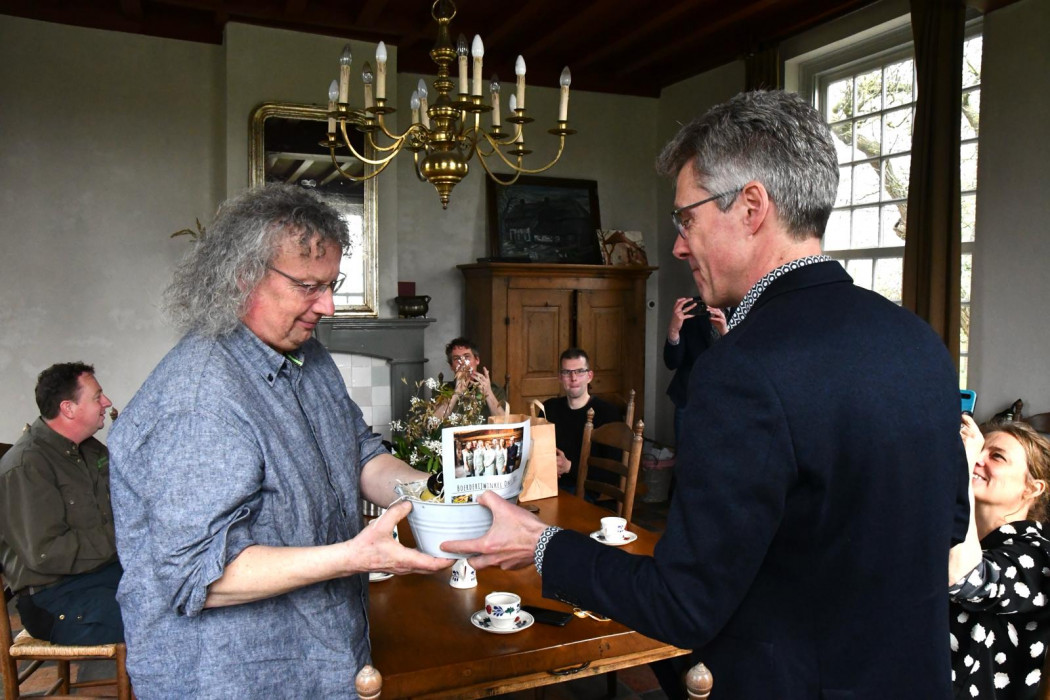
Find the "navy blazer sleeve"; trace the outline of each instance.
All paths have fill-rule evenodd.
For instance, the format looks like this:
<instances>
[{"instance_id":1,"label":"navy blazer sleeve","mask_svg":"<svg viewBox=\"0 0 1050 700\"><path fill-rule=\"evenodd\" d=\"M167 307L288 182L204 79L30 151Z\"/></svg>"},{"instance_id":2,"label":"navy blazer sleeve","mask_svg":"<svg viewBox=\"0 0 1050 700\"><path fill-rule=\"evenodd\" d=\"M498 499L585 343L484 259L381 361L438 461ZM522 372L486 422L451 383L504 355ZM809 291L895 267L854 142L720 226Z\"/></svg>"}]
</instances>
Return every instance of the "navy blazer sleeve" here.
<instances>
[{"instance_id":1,"label":"navy blazer sleeve","mask_svg":"<svg viewBox=\"0 0 1050 700\"><path fill-rule=\"evenodd\" d=\"M703 413L691 405L685 418L691 444L704 446L709 459L693 460L694 469L676 469L677 485L666 531L651 557L634 556L617 549L601 545L578 533L561 532L549 543L544 559L543 594L604 612L641 633L688 649L703 645L721 629L750 587L782 518L788 489L797 477L789 426L772 385L742 353L731 353L721 359L725 370L714 376L705 374L691 385L691 391L703 392L706 404L721 409Z\"/></svg>"}]
</instances>

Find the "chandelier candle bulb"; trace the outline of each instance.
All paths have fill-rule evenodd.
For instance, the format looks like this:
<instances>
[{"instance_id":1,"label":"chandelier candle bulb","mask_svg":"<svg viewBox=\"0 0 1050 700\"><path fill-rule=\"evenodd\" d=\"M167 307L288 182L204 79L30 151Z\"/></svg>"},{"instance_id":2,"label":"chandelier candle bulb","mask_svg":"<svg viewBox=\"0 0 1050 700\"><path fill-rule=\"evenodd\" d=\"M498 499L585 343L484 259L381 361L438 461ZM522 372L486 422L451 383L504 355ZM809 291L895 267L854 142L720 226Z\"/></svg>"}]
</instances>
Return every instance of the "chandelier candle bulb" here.
<instances>
[{"instance_id":1,"label":"chandelier candle bulb","mask_svg":"<svg viewBox=\"0 0 1050 700\"><path fill-rule=\"evenodd\" d=\"M526 65L523 56L519 55L515 62L516 85L517 107L511 109L525 109L525 83Z\"/></svg>"},{"instance_id":2,"label":"chandelier candle bulb","mask_svg":"<svg viewBox=\"0 0 1050 700\"><path fill-rule=\"evenodd\" d=\"M376 50L376 58L377 64L376 75L375 96L377 100L385 100L385 85L386 75L387 49L384 42L380 41Z\"/></svg>"},{"instance_id":3,"label":"chandelier candle bulb","mask_svg":"<svg viewBox=\"0 0 1050 700\"><path fill-rule=\"evenodd\" d=\"M415 124L420 122L420 109L421 101L419 95L418 90L414 90L412 94L410 100L411 115L412 123Z\"/></svg>"},{"instance_id":4,"label":"chandelier candle bulb","mask_svg":"<svg viewBox=\"0 0 1050 700\"><path fill-rule=\"evenodd\" d=\"M337 98L339 102L346 104L349 100L350 67L353 60L349 42L343 49L339 61L339 78Z\"/></svg>"},{"instance_id":5,"label":"chandelier candle bulb","mask_svg":"<svg viewBox=\"0 0 1050 700\"><path fill-rule=\"evenodd\" d=\"M494 129L498 130L500 126L500 84L498 75L493 74L490 84L492 110L492 125Z\"/></svg>"},{"instance_id":6,"label":"chandelier candle bulb","mask_svg":"<svg viewBox=\"0 0 1050 700\"><path fill-rule=\"evenodd\" d=\"M519 143L523 142L523 133L524 125L519 122L516 126L517 130L514 142ZM517 102L516 95L511 94L509 98L509 108L511 113L515 113L517 109Z\"/></svg>"},{"instance_id":7,"label":"chandelier candle bulb","mask_svg":"<svg viewBox=\"0 0 1050 700\"><path fill-rule=\"evenodd\" d=\"M473 72L472 95L479 97L482 95L482 67L484 51L484 47L480 35L475 35L473 40L471 52L473 59Z\"/></svg>"},{"instance_id":8,"label":"chandelier candle bulb","mask_svg":"<svg viewBox=\"0 0 1050 700\"><path fill-rule=\"evenodd\" d=\"M559 82L560 84L559 121L563 122L567 121L567 111L569 96L569 89L571 81L571 74L568 67L565 67L561 73Z\"/></svg>"},{"instance_id":9,"label":"chandelier candle bulb","mask_svg":"<svg viewBox=\"0 0 1050 700\"><path fill-rule=\"evenodd\" d=\"M328 119L328 134L334 134L336 130L336 120L334 115L336 111L336 100L338 96L338 88L337 81L333 80L329 86Z\"/></svg>"},{"instance_id":10,"label":"chandelier candle bulb","mask_svg":"<svg viewBox=\"0 0 1050 700\"><path fill-rule=\"evenodd\" d=\"M421 78L418 83L417 88L419 99L419 105L420 121L425 128L430 128L430 124L428 110L428 90L425 80Z\"/></svg>"},{"instance_id":11,"label":"chandelier candle bulb","mask_svg":"<svg viewBox=\"0 0 1050 700\"><path fill-rule=\"evenodd\" d=\"M366 111L373 106L373 87L374 75L372 71L370 63L366 61L362 68L362 80L364 91L364 107Z\"/></svg>"},{"instance_id":12,"label":"chandelier candle bulb","mask_svg":"<svg viewBox=\"0 0 1050 700\"><path fill-rule=\"evenodd\" d=\"M457 41L458 75L459 94L464 95L468 95L468 63L469 49L466 38L463 34L460 34Z\"/></svg>"}]
</instances>

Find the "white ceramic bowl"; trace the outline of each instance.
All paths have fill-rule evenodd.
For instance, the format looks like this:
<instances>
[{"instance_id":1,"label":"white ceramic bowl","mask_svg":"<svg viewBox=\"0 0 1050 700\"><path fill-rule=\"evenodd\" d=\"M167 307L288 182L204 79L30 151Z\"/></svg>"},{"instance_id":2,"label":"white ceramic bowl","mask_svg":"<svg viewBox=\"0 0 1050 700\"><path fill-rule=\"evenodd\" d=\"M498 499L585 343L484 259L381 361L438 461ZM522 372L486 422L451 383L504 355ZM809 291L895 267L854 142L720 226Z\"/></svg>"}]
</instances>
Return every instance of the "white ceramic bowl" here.
<instances>
[{"instance_id":1,"label":"white ceramic bowl","mask_svg":"<svg viewBox=\"0 0 1050 700\"><path fill-rule=\"evenodd\" d=\"M492 514L488 509L477 503L447 503L436 501L421 501L411 498L413 507L407 517L418 549L426 554L437 557L455 559L464 557L441 550L440 545L444 541L473 539L485 535L492 523ZM397 492L401 493L400 485Z\"/></svg>"}]
</instances>

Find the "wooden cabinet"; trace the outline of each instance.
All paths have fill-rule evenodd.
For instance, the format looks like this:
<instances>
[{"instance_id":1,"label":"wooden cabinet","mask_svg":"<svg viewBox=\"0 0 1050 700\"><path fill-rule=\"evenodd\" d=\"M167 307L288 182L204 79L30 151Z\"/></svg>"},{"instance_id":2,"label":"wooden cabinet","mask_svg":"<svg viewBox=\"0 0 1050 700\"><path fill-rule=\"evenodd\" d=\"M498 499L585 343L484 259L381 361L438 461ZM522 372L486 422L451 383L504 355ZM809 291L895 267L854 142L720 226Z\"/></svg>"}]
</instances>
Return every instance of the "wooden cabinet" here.
<instances>
[{"instance_id":1,"label":"wooden cabinet","mask_svg":"<svg viewBox=\"0 0 1050 700\"><path fill-rule=\"evenodd\" d=\"M465 278L464 334L478 344L483 364L488 367L495 382L508 381L508 398L513 412L526 412L529 400L542 400L560 394L559 357L564 349L577 345L588 353L594 374L590 393L623 403L629 390L636 390L639 417L644 399L645 343L646 339L645 290L647 277L657 268L518 263L483 263L458 266Z\"/></svg>"}]
</instances>

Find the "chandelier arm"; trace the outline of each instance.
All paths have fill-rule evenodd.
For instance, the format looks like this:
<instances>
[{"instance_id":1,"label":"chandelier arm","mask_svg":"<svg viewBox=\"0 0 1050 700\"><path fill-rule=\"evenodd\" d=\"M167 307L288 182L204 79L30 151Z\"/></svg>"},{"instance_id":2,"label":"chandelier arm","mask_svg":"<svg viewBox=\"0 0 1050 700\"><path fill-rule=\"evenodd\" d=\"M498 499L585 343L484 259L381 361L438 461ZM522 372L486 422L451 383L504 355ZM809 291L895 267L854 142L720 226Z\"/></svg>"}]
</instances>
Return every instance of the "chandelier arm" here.
<instances>
[{"instance_id":1,"label":"chandelier arm","mask_svg":"<svg viewBox=\"0 0 1050 700\"><path fill-rule=\"evenodd\" d=\"M366 132L369 147L377 151L384 152L388 152L392 151L399 152L401 148L401 144L399 140L396 140L390 144L385 146L380 145L375 139L373 135L373 131Z\"/></svg>"},{"instance_id":2,"label":"chandelier arm","mask_svg":"<svg viewBox=\"0 0 1050 700\"><path fill-rule=\"evenodd\" d=\"M333 164L339 174L343 177L353 182L362 182L372 179L384 170L397 154L395 152L392 156L381 161L364 161L371 165L379 167L373 167L369 173L367 167L365 174L358 176L351 174L348 170L344 170L337 161L334 149L331 149L331 155Z\"/></svg>"},{"instance_id":3,"label":"chandelier arm","mask_svg":"<svg viewBox=\"0 0 1050 700\"><path fill-rule=\"evenodd\" d=\"M388 130L385 124L385 120L382 115L379 115L377 122L380 129L384 135L394 141L404 141L413 130L420 131L426 131L422 124L416 123L411 124L401 135L395 134ZM388 149L379 149L383 151Z\"/></svg>"},{"instance_id":4,"label":"chandelier arm","mask_svg":"<svg viewBox=\"0 0 1050 700\"><path fill-rule=\"evenodd\" d=\"M512 163L498 148L493 151L508 167L525 174L538 174L544 172L554 166L560 158L564 149L565 141L565 134L559 135L559 145L558 150L553 159L545 165L535 169L525 168L519 165ZM479 161L481 161L487 172L492 173L484 165L485 160L479 156Z\"/></svg>"},{"instance_id":5,"label":"chandelier arm","mask_svg":"<svg viewBox=\"0 0 1050 700\"><path fill-rule=\"evenodd\" d=\"M420 155L420 151L415 151L413 155L414 159L414 171L417 177L422 183L427 181L422 172L421 167Z\"/></svg>"},{"instance_id":6,"label":"chandelier arm","mask_svg":"<svg viewBox=\"0 0 1050 700\"><path fill-rule=\"evenodd\" d=\"M488 167L486 159L479 156L479 162L489 177L498 184L506 186L514 184L518 179L522 173L520 169L517 166L511 165L510 166L514 172L513 176L506 180L502 179Z\"/></svg>"},{"instance_id":7,"label":"chandelier arm","mask_svg":"<svg viewBox=\"0 0 1050 700\"><path fill-rule=\"evenodd\" d=\"M401 143L396 144L398 149L378 149L391 151L389 154L379 159L371 159L358 152L349 138L346 129L346 123L341 124L343 140L344 144L357 159L364 163L371 165L384 165L399 154ZM330 144L330 149L333 159L335 163L335 147Z\"/></svg>"}]
</instances>

